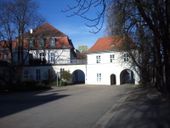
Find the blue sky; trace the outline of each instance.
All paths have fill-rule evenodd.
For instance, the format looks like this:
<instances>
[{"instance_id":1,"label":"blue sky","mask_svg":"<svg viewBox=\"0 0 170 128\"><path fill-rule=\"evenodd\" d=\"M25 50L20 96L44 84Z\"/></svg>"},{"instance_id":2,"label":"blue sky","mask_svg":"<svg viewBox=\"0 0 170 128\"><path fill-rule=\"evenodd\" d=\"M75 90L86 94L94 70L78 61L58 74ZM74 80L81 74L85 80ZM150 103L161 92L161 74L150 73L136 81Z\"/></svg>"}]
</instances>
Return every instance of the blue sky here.
<instances>
[{"instance_id":1,"label":"blue sky","mask_svg":"<svg viewBox=\"0 0 170 128\"><path fill-rule=\"evenodd\" d=\"M45 17L46 21L64 33L69 36L73 43L76 49L79 45L86 45L89 47L90 47L95 43L97 39L105 35L106 35L105 32L104 27L100 32L96 34L88 32L90 31L90 28L86 27L85 24L85 20L81 18L76 16L72 17L67 17L68 14L61 12L61 10L66 9L68 4L73 5L74 1L75 0L34 0L37 1L40 7L39 8L39 12ZM89 12L92 13L94 12Z\"/></svg>"}]
</instances>

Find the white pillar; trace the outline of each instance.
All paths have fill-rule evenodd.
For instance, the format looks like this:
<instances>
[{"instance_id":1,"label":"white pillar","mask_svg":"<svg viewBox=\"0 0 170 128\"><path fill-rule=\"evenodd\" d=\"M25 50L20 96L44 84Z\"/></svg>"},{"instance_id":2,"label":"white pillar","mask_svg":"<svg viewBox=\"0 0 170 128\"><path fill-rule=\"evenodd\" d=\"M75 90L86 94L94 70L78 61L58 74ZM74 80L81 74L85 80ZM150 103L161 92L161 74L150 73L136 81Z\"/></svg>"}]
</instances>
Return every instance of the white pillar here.
<instances>
[{"instance_id":1,"label":"white pillar","mask_svg":"<svg viewBox=\"0 0 170 128\"><path fill-rule=\"evenodd\" d=\"M135 84L139 84L140 79L139 75L135 72L134 73Z\"/></svg>"},{"instance_id":2,"label":"white pillar","mask_svg":"<svg viewBox=\"0 0 170 128\"><path fill-rule=\"evenodd\" d=\"M120 85L120 73L116 73L115 76L116 74L116 85Z\"/></svg>"}]
</instances>

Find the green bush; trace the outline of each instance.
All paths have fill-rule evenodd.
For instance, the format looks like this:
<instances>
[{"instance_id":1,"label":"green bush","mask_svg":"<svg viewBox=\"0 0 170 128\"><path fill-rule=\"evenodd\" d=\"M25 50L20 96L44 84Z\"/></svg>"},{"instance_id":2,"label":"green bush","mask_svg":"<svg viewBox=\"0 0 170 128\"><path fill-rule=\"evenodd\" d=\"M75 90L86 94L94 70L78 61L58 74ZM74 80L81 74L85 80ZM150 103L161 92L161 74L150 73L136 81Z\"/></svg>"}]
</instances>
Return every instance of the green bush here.
<instances>
[{"instance_id":1,"label":"green bush","mask_svg":"<svg viewBox=\"0 0 170 128\"><path fill-rule=\"evenodd\" d=\"M71 73L68 71L62 71L61 75L61 79L63 79L65 81L70 81L71 79Z\"/></svg>"},{"instance_id":2,"label":"green bush","mask_svg":"<svg viewBox=\"0 0 170 128\"><path fill-rule=\"evenodd\" d=\"M61 86L65 86L71 83L71 73L68 71L62 71L61 73L61 77L59 81L59 85Z\"/></svg>"}]
</instances>

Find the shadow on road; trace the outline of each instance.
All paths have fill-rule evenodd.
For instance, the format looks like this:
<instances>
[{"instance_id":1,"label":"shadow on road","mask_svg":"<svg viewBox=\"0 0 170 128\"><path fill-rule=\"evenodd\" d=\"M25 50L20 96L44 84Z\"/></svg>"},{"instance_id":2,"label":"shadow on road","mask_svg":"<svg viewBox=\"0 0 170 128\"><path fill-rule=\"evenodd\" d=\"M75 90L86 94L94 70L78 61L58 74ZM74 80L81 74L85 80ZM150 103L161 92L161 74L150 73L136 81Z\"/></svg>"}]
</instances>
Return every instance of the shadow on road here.
<instances>
[{"instance_id":1,"label":"shadow on road","mask_svg":"<svg viewBox=\"0 0 170 128\"><path fill-rule=\"evenodd\" d=\"M57 90L51 90L51 93L50 90L47 94L47 92L28 92L22 93L0 94L0 118L25 110L35 107L39 105L45 104L68 96L70 95L59 95L57 92Z\"/></svg>"},{"instance_id":2,"label":"shadow on road","mask_svg":"<svg viewBox=\"0 0 170 128\"><path fill-rule=\"evenodd\" d=\"M135 90L135 92L134 93L129 95L123 103L113 110L114 115L108 126L110 128L116 127L121 128L169 128L170 126L170 104L168 100L163 99L160 95L156 95L147 90L138 89L140 90Z\"/></svg>"}]
</instances>

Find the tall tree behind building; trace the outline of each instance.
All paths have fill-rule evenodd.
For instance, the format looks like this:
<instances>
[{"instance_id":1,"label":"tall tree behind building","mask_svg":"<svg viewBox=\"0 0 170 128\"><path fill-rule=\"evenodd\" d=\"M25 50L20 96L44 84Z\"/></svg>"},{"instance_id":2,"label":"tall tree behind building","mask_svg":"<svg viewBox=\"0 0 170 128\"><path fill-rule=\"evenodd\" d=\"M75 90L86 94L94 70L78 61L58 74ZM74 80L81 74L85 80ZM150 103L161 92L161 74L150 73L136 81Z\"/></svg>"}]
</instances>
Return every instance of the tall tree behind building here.
<instances>
[{"instance_id":1,"label":"tall tree behind building","mask_svg":"<svg viewBox=\"0 0 170 128\"><path fill-rule=\"evenodd\" d=\"M78 45L78 49L81 53L85 53L88 49L88 46L86 45L80 45L79 47Z\"/></svg>"},{"instance_id":2,"label":"tall tree behind building","mask_svg":"<svg viewBox=\"0 0 170 128\"><path fill-rule=\"evenodd\" d=\"M31 0L1 0L0 13L0 22L2 23L0 29L1 27L2 32L1 32L5 40L11 40L15 38L13 37L17 37L18 56L18 61L21 65L24 63L23 52L24 34L26 32L31 28L34 28L39 25L44 21L44 19L38 12L38 5L35 1Z\"/></svg>"},{"instance_id":3,"label":"tall tree behind building","mask_svg":"<svg viewBox=\"0 0 170 128\"><path fill-rule=\"evenodd\" d=\"M95 24L91 25L99 30L98 27L100 28L101 22L103 23L103 19L106 15L105 14L109 13L108 21L110 32L116 34L122 34L126 36L131 37L139 48L139 52L141 52L141 62L139 66L142 70L149 65L148 70L152 67L153 73L153 79L152 81L160 91L167 92L168 89L170 93L170 80L169 82L170 76L170 36L170 1L168 0L127 0L97 0L99 1L93 0L78 0L76 5L72 7L69 6L68 8L73 14L81 17ZM90 9L96 6L94 5L101 6L101 12L97 13L95 18L87 18L87 13ZM149 70L147 74L151 73Z\"/></svg>"},{"instance_id":4,"label":"tall tree behind building","mask_svg":"<svg viewBox=\"0 0 170 128\"><path fill-rule=\"evenodd\" d=\"M23 65L24 63L23 48L24 50L24 34L26 31L27 33L30 28L34 28L44 22L44 18L38 13L38 5L35 1L31 0L0 0L0 36L1 40L5 40L8 48L10 52L11 56L11 64L9 68L11 69L9 75L10 73L9 79L7 85L10 85L11 79L14 79L13 73L17 71L13 71L13 56L14 58L13 51L13 42L17 36L16 44L17 43L16 47L15 47L18 52L18 61L20 65Z\"/></svg>"}]
</instances>

